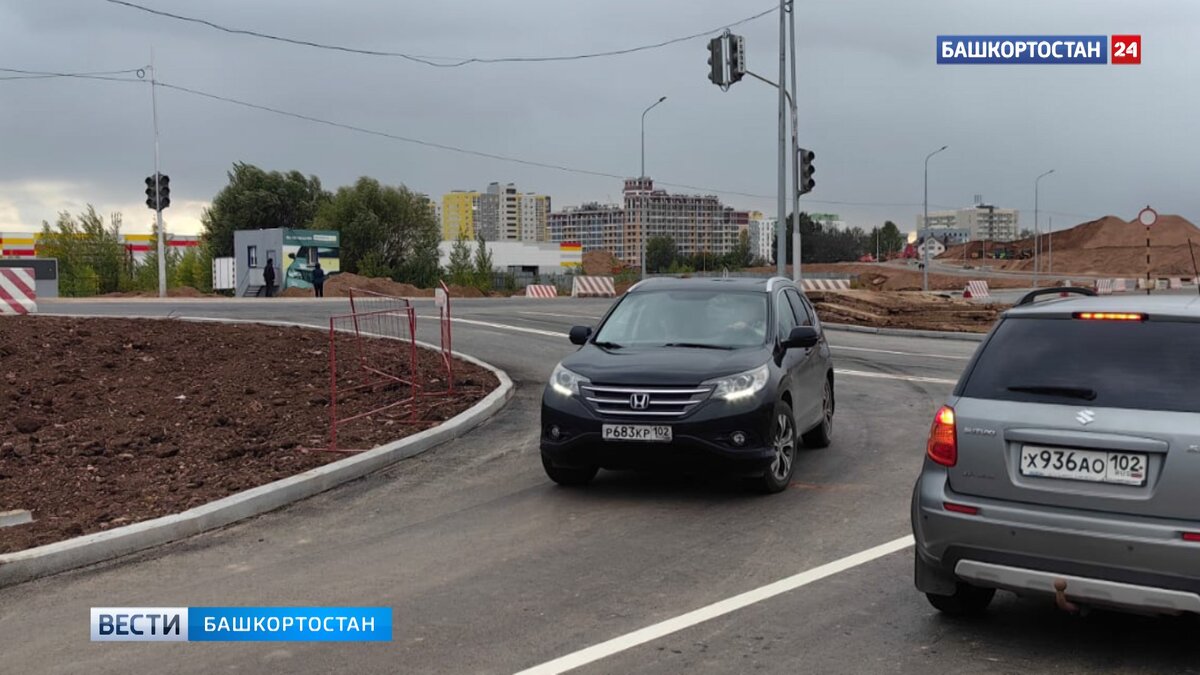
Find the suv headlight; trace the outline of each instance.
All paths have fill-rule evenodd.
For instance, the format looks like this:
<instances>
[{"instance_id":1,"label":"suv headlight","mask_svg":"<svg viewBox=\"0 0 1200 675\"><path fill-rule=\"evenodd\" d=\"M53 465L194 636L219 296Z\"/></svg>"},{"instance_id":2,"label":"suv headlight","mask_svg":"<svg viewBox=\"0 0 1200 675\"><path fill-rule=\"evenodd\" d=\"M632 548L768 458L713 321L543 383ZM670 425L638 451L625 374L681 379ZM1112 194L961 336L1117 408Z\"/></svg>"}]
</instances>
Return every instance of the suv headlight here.
<instances>
[{"instance_id":1,"label":"suv headlight","mask_svg":"<svg viewBox=\"0 0 1200 675\"><path fill-rule=\"evenodd\" d=\"M580 393L579 389L579 385L589 383L588 379L574 372L563 367L560 362L555 368L550 377L550 384L555 391L564 396L578 395Z\"/></svg>"},{"instance_id":2,"label":"suv headlight","mask_svg":"<svg viewBox=\"0 0 1200 675\"><path fill-rule=\"evenodd\" d=\"M769 366L765 364L757 368L733 375L706 381L705 384L714 386L712 395L728 401L735 401L750 397L762 390L766 385L769 378Z\"/></svg>"}]
</instances>

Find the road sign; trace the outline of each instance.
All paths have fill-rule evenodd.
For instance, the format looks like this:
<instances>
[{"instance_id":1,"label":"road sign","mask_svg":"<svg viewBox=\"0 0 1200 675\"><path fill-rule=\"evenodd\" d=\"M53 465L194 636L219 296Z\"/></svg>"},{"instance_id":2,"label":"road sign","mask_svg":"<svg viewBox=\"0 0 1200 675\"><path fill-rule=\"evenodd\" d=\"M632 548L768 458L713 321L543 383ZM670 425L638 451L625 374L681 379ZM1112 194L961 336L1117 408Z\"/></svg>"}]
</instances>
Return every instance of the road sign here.
<instances>
[{"instance_id":1,"label":"road sign","mask_svg":"<svg viewBox=\"0 0 1200 675\"><path fill-rule=\"evenodd\" d=\"M1157 212L1149 206L1147 206L1138 213L1138 220L1140 223L1148 228L1154 225L1157 220Z\"/></svg>"}]
</instances>

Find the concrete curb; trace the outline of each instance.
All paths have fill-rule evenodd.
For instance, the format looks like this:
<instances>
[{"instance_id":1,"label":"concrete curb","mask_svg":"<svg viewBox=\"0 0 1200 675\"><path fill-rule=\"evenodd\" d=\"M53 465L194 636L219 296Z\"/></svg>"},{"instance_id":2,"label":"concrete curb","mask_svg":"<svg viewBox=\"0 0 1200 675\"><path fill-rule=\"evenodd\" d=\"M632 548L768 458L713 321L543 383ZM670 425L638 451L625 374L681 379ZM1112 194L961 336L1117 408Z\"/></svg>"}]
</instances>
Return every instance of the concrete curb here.
<instances>
[{"instance_id":1,"label":"concrete curb","mask_svg":"<svg viewBox=\"0 0 1200 675\"><path fill-rule=\"evenodd\" d=\"M987 334L940 331L881 328L841 324L823 323L824 327L829 330L847 332L914 338L923 338L953 340L975 342L982 342Z\"/></svg>"},{"instance_id":2,"label":"concrete curb","mask_svg":"<svg viewBox=\"0 0 1200 675\"><path fill-rule=\"evenodd\" d=\"M505 372L475 357L453 351L456 357L488 369L497 377L500 386L469 409L435 427L365 452L175 514L0 556L0 588L100 562L181 539L289 505L358 478L462 436L499 411L513 395L514 385ZM275 321L200 319L206 321L297 326L312 329L312 325ZM417 341L428 349L435 346Z\"/></svg>"}]
</instances>

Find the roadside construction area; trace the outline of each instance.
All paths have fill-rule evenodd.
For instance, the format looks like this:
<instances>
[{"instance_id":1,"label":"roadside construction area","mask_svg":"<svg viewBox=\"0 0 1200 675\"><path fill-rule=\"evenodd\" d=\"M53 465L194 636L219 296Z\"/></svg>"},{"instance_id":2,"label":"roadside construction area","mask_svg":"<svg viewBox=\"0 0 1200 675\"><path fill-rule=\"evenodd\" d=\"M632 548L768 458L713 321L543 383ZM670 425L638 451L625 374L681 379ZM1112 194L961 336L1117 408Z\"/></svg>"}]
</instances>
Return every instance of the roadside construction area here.
<instances>
[{"instance_id":1,"label":"roadside construction area","mask_svg":"<svg viewBox=\"0 0 1200 675\"><path fill-rule=\"evenodd\" d=\"M185 511L347 458L349 451L365 451L429 430L472 408L508 380L480 363L416 343L410 330L380 331L389 326L404 328L405 313L387 309L337 316L328 329L248 323L201 322L173 319L81 318L30 316L0 320L0 511L31 511L33 522L0 528L0 554L15 552ZM336 445L330 434L336 424Z\"/></svg>"},{"instance_id":2,"label":"roadside construction area","mask_svg":"<svg viewBox=\"0 0 1200 675\"><path fill-rule=\"evenodd\" d=\"M842 291L810 291L806 294L813 303L821 319L825 322L869 327L960 332L986 333L1008 306L1000 304L978 304L959 298L915 292L885 292L862 290Z\"/></svg>"}]
</instances>

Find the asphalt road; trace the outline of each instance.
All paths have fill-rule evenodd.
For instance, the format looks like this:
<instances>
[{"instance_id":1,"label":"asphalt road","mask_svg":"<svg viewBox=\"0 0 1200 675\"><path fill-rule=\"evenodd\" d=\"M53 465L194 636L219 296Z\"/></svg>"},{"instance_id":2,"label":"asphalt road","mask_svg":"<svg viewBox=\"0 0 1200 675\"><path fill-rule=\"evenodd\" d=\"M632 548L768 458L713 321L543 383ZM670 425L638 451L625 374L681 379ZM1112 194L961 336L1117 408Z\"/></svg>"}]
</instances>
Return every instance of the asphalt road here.
<instances>
[{"instance_id":1,"label":"asphalt road","mask_svg":"<svg viewBox=\"0 0 1200 675\"><path fill-rule=\"evenodd\" d=\"M129 558L0 591L0 673L218 672L509 673L536 666L650 626L671 626L681 615L909 535L908 502L932 412L948 392L976 343L830 332L839 376L835 444L800 455L796 481L780 496L756 496L721 478L603 472L588 489L561 489L545 478L536 453L538 398L553 364L573 349L563 336L572 323L589 323L605 309L608 301L457 301L454 346L507 370L518 386L514 400L497 417L458 441L286 509ZM911 586L911 548L902 549L713 618L624 649L612 649L577 672L847 673L1190 672L1200 669L1191 641L1198 622L1097 613L1085 618L1066 616L1047 603L1001 596L985 619L965 623L941 618ZM91 644L86 637L90 606L187 606L191 605L377 605L394 607L394 642L381 644ZM43 312L205 316L292 320L320 325L329 314L345 310L344 300L259 302L43 302ZM436 342L436 323L425 318L419 335ZM432 301L417 302L421 317L436 316Z\"/></svg>"}]
</instances>

